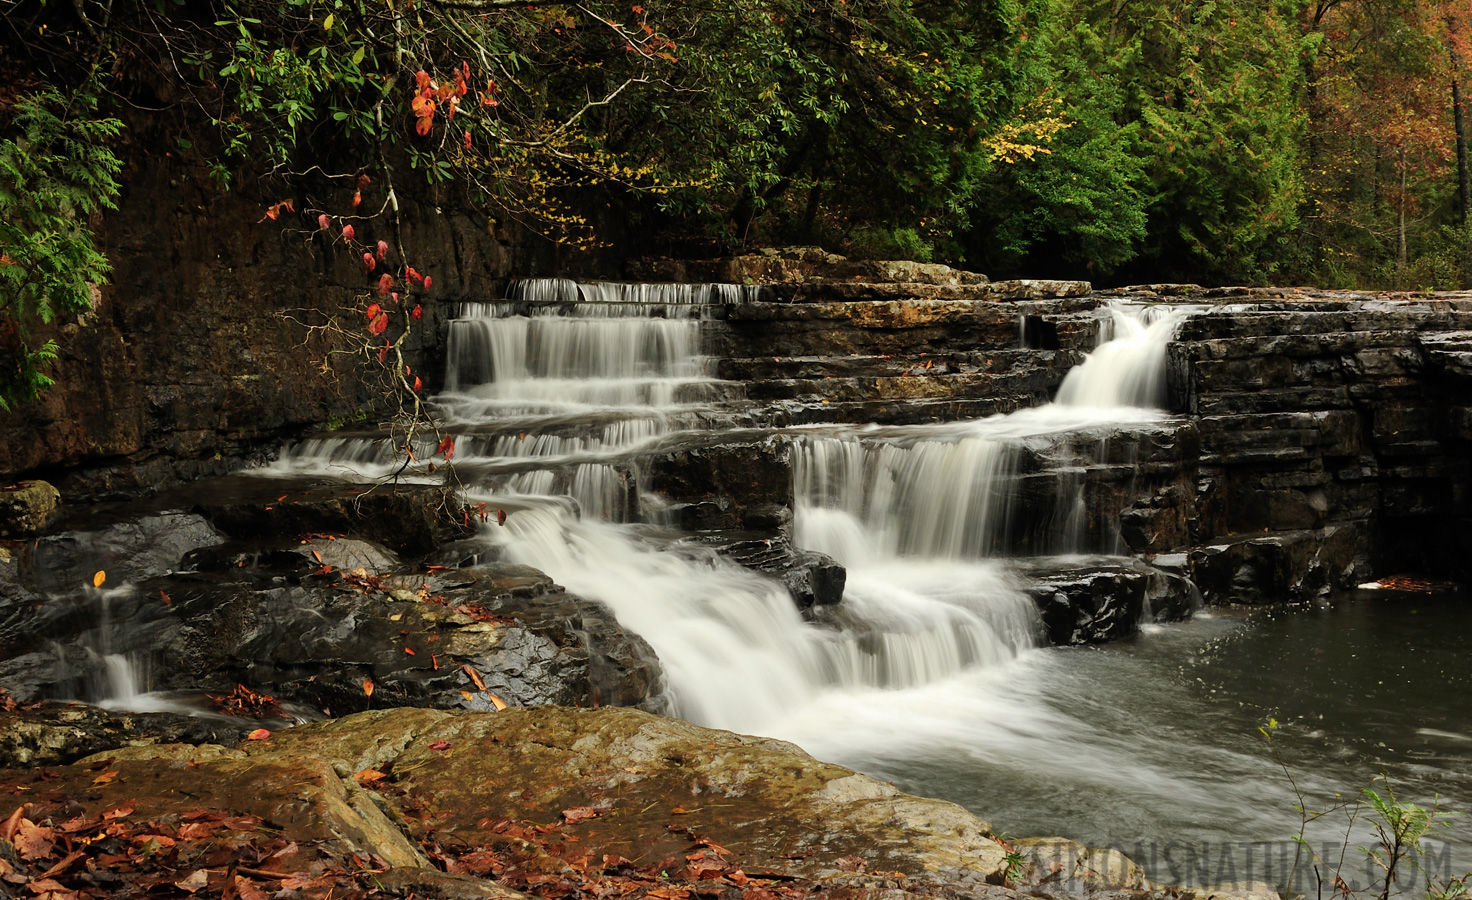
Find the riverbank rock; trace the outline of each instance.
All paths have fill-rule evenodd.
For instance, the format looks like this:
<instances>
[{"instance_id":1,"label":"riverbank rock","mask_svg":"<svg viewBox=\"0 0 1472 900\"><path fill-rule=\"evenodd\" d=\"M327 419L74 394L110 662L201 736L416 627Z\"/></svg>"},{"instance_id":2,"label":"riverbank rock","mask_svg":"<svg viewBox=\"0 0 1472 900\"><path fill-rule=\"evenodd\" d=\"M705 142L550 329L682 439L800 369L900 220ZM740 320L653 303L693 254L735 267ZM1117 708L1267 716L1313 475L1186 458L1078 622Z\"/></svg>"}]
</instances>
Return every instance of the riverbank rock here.
<instances>
[{"instance_id":1,"label":"riverbank rock","mask_svg":"<svg viewBox=\"0 0 1472 900\"><path fill-rule=\"evenodd\" d=\"M762 890L801 898L816 890L858 891L836 896L998 898L1016 896L999 885L1008 860L985 822L953 804L905 795L883 782L814 760L787 743L716 731L627 709L540 708L489 713L408 710L376 711L272 734L234 748L177 746L125 747L59 768L0 772L0 792L26 794L21 814L38 834L128 835L121 848L144 845L132 835L168 834L149 859L110 847L108 838L83 844L83 854L121 853L114 874L172 863L171 883L190 879L212 891L242 877L273 892L329 876L351 880L365 868L390 877L384 883L419 884L423 896L554 896L599 887L663 898ZM63 890L88 886L95 865L75 865L51 873ZM222 834L221 822L229 825L231 853L210 855L196 838ZM37 872L53 863L36 843Z\"/></svg>"},{"instance_id":2,"label":"riverbank rock","mask_svg":"<svg viewBox=\"0 0 1472 900\"><path fill-rule=\"evenodd\" d=\"M218 717L208 718L172 713L120 713L82 704L48 704L37 707L25 707L0 712L0 770L69 764L83 757L135 744L237 744L257 725L249 719Z\"/></svg>"}]
</instances>

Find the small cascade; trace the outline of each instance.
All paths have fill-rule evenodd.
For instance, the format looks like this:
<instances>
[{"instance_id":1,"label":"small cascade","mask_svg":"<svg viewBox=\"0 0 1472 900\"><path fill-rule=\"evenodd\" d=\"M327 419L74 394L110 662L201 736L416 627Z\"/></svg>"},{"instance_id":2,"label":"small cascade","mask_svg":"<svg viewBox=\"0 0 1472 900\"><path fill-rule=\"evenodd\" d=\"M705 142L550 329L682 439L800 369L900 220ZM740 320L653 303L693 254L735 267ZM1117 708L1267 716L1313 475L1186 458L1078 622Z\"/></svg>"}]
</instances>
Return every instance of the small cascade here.
<instances>
[{"instance_id":1,"label":"small cascade","mask_svg":"<svg viewBox=\"0 0 1472 900\"><path fill-rule=\"evenodd\" d=\"M760 294L761 286L723 283L696 284L656 283L582 282L565 278L529 279L513 281L506 290L507 299L535 303L586 304L632 304L644 309L684 305L731 305L755 301Z\"/></svg>"},{"instance_id":2,"label":"small cascade","mask_svg":"<svg viewBox=\"0 0 1472 900\"><path fill-rule=\"evenodd\" d=\"M708 554L671 552L638 540L621 528L575 517L554 503L513 513L505 527L489 528L486 535L510 558L546 571L571 591L608 603L621 622L648 640L664 666L673 709L683 717L709 726L758 731L794 709L832 691L911 688L961 674L969 668L1008 660L1032 643L1035 627L1031 601L997 568L959 566L930 572L919 582L898 573L912 588L897 594L882 579L855 584L828 628L804 622L782 585Z\"/></svg>"},{"instance_id":3,"label":"small cascade","mask_svg":"<svg viewBox=\"0 0 1472 900\"><path fill-rule=\"evenodd\" d=\"M802 437L793 451L798 544L829 555L850 567L898 559L961 560L1020 555L1060 555L1084 552L1118 553L1117 530L1101 528L1090 543L1084 477L1087 460L1108 458L1109 435L1120 426L1148 424L1162 419L1166 344L1185 313L1167 307L1113 308L1099 347L1067 375L1056 404L972 422Z\"/></svg>"},{"instance_id":4,"label":"small cascade","mask_svg":"<svg viewBox=\"0 0 1472 900\"><path fill-rule=\"evenodd\" d=\"M1069 372L1059 390L1056 403L1066 406L1105 408L1128 407L1163 408L1166 403L1165 363L1168 342L1185 315L1186 310L1164 306L1131 307L1112 305L1100 330L1100 344L1081 364Z\"/></svg>"},{"instance_id":5,"label":"small cascade","mask_svg":"<svg viewBox=\"0 0 1472 900\"><path fill-rule=\"evenodd\" d=\"M807 439L794 448L794 490L798 499L797 536L801 546L828 554L847 566L906 557L954 560L992 556L1002 548L1010 502L1009 483L1016 480L1018 449L1002 442L974 437L951 441L920 440L909 444L872 442L851 437Z\"/></svg>"}]
</instances>

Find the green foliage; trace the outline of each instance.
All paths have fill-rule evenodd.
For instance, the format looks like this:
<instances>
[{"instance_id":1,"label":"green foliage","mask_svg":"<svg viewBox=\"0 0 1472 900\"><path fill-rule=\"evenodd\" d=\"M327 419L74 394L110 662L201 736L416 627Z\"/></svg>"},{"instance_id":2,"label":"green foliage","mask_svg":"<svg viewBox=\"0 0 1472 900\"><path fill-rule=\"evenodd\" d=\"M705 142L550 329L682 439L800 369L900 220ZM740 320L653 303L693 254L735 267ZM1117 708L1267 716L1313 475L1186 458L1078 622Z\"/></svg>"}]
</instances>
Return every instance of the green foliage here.
<instances>
[{"instance_id":1,"label":"green foliage","mask_svg":"<svg viewBox=\"0 0 1472 900\"><path fill-rule=\"evenodd\" d=\"M0 410L34 397L53 382L39 370L58 356L54 340L35 346L30 333L36 323L49 323L58 316L90 309L92 290L105 280L111 267L96 247L88 218L102 207L113 208L120 162L106 143L119 135L121 126L117 119L97 116L97 95L87 87L68 96L49 86L18 98L10 108L0 144Z\"/></svg>"},{"instance_id":2,"label":"green foliage","mask_svg":"<svg viewBox=\"0 0 1472 900\"><path fill-rule=\"evenodd\" d=\"M1149 186L1139 123L1130 121L1125 86L1139 55L1132 48L1115 46L1089 22L1073 20L1058 8L1045 6L1042 17L1031 29L1024 58L1028 93L1057 100L1067 127L1056 134L1042 153L990 173L978 195L970 221L976 230L971 253L988 270L1008 273L1045 270L1060 261L1083 272L1108 273L1137 254L1145 236Z\"/></svg>"}]
</instances>

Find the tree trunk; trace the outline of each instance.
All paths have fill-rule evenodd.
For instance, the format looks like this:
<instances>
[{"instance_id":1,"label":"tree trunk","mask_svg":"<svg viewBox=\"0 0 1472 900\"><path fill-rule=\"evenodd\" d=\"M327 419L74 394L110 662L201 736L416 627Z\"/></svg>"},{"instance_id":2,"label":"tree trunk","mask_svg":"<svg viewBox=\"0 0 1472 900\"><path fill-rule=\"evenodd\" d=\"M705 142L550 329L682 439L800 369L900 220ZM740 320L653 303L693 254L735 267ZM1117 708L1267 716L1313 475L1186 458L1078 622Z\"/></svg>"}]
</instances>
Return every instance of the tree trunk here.
<instances>
[{"instance_id":1,"label":"tree trunk","mask_svg":"<svg viewBox=\"0 0 1472 900\"><path fill-rule=\"evenodd\" d=\"M1459 78L1455 69L1459 62L1456 54L1453 50L1451 54L1454 67L1452 79L1452 92L1457 165L1461 224L1465 226L1469 219L1469 208L1472 208L1472 174L1469 170L1468 145L1463 101Z\"/></svg>"},{"instance_id":2,"label":"tree trunk","mask_svg":"<svg viewBox=\"0 0 1472 900\"><path fill-rule=\"evenodd\" d=\"M1407 251L1406 206L1407 175L1406 168L1406 151L1402 148L1399 155L1400 181L1400 188L1398 200L1398 276L1397 280L1401 282L1400 287L1409 287L1404 283L1408 267Z\"/></svg>"},{"instance_id":3,"label":"tree trunk","mask_svg":"<svg viewBox=\"0 0 1472 900\"><path fill-rule=\"evenodd\" d=\"M1468 135L1464 105L1460 83L1460 58L1455 48L1448 47L1452 65L1452 78L1451 83L1453 104L1456 153L1458 175L1459 219L1463 231L1461 252L1461 287L1465 289L1472 288L1472 230L1467 225L1472 218L1472 169L1469 165Z\"/></svg>"}]
</instances>

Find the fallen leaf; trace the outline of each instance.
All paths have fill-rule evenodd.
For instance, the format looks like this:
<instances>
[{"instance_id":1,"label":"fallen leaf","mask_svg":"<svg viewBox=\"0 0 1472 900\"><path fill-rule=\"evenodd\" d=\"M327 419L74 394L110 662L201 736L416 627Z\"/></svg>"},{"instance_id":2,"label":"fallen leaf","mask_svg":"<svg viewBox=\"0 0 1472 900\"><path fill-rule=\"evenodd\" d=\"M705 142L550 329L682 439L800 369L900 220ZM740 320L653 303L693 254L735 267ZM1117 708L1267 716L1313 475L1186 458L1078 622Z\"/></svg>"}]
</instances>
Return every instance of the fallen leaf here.
<instances>
[{"instance_id":1,"label":"fallen leaf","mask_svg":"<svg viewBox=\"0 0 1472 900\"><path fill-rule=\"evenodd\" d=\"M411 648L405 646L404 650L405 654L413 656L418 654Z\"/></svg>"},{"instance_id":2,"label":"fallen leaf","mask_svg":"<svg viewBox=\"0 0 1472 900\"><path fill-rule=\"evenodd\" d=\"M30 860L42 859L53 853L55 834L53 829L36 825L28 819L22 819L12 841L16 850L23 859Z\"/></svg>"},{"instance_id":3,"label":"fallen leaf","mask_svg":"<svg viewBox=\"0 0 1472 900\"><path fill-rule=\"evenodd\" d=\"M94 587L100 587L106 581L106 574L104 570L99 570L94 575L92 580Z\"/></svg>"},{"instance_id":4,"label":"fallen leaf","mask_svg":"<svg viewBox=\"0 0 1472 900\"><path fill-rule=\"evenodd\" d=\"M164 591L160 589L160 598L162 602L166 605L171 605L172 601L171 597Z\"/></svg>"},{"instance_id":5,"label":"fallen leaf","mask_svg":"<svg viewBox=\"0 0 1472 900\"><path fill-rule=\"evenodd\" d=\"M505 701L497 695L491 693L487 693L487 696L495 707L497 711L501 711L507 708L507 705Z\"/></svg>"},{"instance_id":6,"label":"fallen leaf","mask_svg":"<svg viewBox=\"0 0 1472 900\"><path fill-rule=\"evenodd\" d=\"M354 778L361 783L373 783L386 777L386 773L372 768L368 768L355 773Z\"/></svg>"},{"instance_id":7,"label":"fallen leaf","mask_svg":"<svg viewBox=\"0 0 1472 900\"><path fill-rule=\"evenodd\" d=\"M118 775L119 771L110 771L102 774L93 779L93 784L98 784L98 785L111 783Z\"/></svg>"},{"instance_id":8,"label":"fallen leaf","mask_svg":"<svg viewBox=\"0 0 1472 900\"><path fill-rule=\"evenodd\" d=\"M196 869L186 878L178 882L174 882L174 886L179 889L190 893L194 893L206 887L208 883L208 873L203 869Z\"/></svg>"},{"instance_id":9,"label":"fallen leaf","mask_svg":"<svg viewBox=\"0 0 1472 900\"><path fill-rule=\"evenodd\" d=\"M444 751L450 749L451 745L449 742L443 741L438 741L433 743L429 747L429 749L437 751Z\"/></svg>"},{"instance_id":10,"label":"fallen leaf","mask_svg":"<svg viewBox=\"0 0 1472 900\"><path fill-rule=\"evenodd\" d=\"M86 856L86 851L79 850L71 853L42 874L41 879L43 880L51 878L56 875L60 874L68 869L74 864Z\"/></svg>"},{"instance_id":11,"label":"fallen leaf","mask_svg":"<svg viewBox=\"0 0 1472 900\"><path fill-rule=\"evenodd\" d=\"M484 692L487 688L480 674L473 667L468 664L463 664L462 669L464 670L478 690Z\"/></svg>"},{"instance_id":12,"label":"fallen leaf","mask_svg":"<svg viewBox=\"0 0 1472 900\"><path fill-rule=\"evenodd\" d=\"M375 689L375 685L370 679L365 679L362 683L363 690L366 696L371 697L373 694Z\"/></svg>"},{"instance_id":13,"label":"fallen leaf","mask_svg":"<svg viewBox=\"0 0 1472 900\"><path fill-rule=\"evenodd\" d=\"M270 730L263 728L259 728L250 732L247 736L248 740L258 741L268 739L271 734Z\"/></svg>"},{"instance_id":14,"label":"fallen leaf","mask_svg":"<svg viewBox=\"0 0 1472 900\"><path fill-rule=\"evenodd\" d=\"M560 812L567 824L574 824L578 822L597 817L599 814L597 810L585 807L576 807L567 809Z\"/></svg>"},{"instance_id":15,"label":"fallen leaf","mask_svg":"<svg viewBox=\"0 0 1472 900\"><path fill-rule=\"evenodd\" d=\"M135 811L136 807L134 801L129 801L128 803L103 813L103 820L110 821L127 817Z\"/></svg>"}]
</instances>

